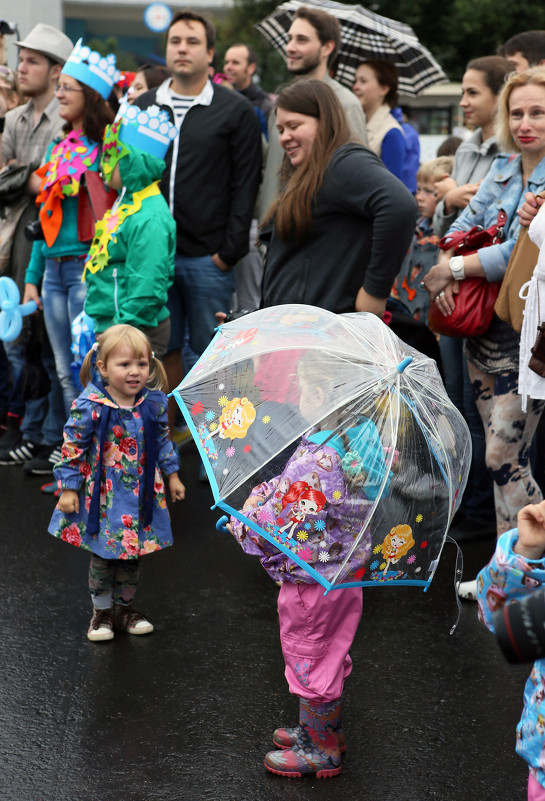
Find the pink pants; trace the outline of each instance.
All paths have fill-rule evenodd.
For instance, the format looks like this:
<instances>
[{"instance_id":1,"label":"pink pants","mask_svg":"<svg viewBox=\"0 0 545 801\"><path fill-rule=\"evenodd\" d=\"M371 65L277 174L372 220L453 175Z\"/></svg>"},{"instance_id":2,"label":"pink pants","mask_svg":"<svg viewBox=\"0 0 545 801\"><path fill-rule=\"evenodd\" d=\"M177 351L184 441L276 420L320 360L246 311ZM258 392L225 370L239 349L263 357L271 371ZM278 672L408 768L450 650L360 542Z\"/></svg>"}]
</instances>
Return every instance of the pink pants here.
<instances>
[{"instance_id":1,"label":"pink pants","mask_svg":"<svg viewBox=\"0 0 545 801\"><path fill-rule=\"evenodd\" d=\"M324 597L324 588L318 584L295 584L283 581L279 594L278 605L281 644L286 667L285 674L291 693L314 702L329 702L339 698L342 694L345 678L352 672L352 661L348 653L353 641L362 613L362 591L359 587L334 590Z\"/></svg>"},{"instance_id":2,"label":"pink pants","mask_svg":"<svg viewBox=\"0 0 545 801\"><path fill-rule=\"evenodd\" d=\"M528 783L528 801L545 801L545 789L530 773Z\"/></svg>"}]
</instances>

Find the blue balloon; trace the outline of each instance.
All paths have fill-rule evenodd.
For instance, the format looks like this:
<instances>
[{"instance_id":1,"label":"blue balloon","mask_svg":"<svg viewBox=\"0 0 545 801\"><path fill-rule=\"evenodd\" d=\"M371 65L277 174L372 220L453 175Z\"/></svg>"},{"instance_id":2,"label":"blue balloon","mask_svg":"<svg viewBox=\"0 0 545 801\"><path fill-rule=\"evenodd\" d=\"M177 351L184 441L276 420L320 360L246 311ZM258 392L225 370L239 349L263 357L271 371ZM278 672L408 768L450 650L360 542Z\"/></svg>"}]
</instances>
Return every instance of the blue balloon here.
<instances>
[{"instance_id":1,"label":"blue balloon","mask_svg":"<svg viewBox=\"0 0 545 801\"><path fill-rule=\"evenodd\" d=\"M22 327L22 317L36 311L37 305L35 301L30 301L24 304L20 304L20 294L16 282L12 279L3 275L0 279L0 339L6 342L10 342L16 339L20 334Z\"/></svg>"}]
</instances>

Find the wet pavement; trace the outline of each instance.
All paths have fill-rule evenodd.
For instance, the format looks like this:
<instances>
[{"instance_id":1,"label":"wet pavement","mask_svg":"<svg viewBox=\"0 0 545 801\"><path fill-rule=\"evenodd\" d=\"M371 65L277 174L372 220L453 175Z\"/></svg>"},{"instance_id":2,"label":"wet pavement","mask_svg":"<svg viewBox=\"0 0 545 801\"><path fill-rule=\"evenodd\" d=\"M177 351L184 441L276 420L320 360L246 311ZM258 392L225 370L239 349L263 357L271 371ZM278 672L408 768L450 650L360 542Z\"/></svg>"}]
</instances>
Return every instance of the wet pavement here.
<instances>
[{"instance_id":1,"label":"wet pavement","mask_svg":"<svg viewBox=\"0 0 545 801\"><path fill-rule=\"evenodd\" d=\"M184 449L183 476L189 499L171 507L176 547L144 558L137 606L155 623L155 634L139 637L118 634L112 642L90 644L85 637L91 609L86 587L88 555L46 534L54 499L39 492L40 479L24 476L19 467L0 467L2 521L0 536L0 592L2 597L0 683L0 801L289 801L319 800L388 801L516 801L526 799L527 768L514 752L515 733L528 666L507 666L492 636L476 620L476 604L464 603L458 632L448 635L456 614L453 586L455 548L447 544L430 592L408 587L364 589L364 615L352 652L355 667L346 687L345 723L347 747L342 776L327 780L286 780L268 773L261 764L275 727L296 722L296 701L286 690L275 609L277 589L255 559L244 554L233 539L216 531L210 488L196 481L198 457L192 444ZM464 544L465 578L472 578L489 557L494 544L491 538Z\"/></svg>"}]
</instances>

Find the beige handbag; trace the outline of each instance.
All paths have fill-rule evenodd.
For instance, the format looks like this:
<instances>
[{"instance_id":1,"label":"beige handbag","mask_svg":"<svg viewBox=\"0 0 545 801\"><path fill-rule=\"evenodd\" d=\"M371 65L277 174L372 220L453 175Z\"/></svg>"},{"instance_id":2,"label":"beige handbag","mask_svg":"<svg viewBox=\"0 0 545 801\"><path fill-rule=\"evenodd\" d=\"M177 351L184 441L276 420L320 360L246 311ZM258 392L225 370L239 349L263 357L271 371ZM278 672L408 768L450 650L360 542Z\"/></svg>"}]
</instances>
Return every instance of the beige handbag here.
<instances>
[{"instance_id":1,"label":"beige handbag","mask_svg":"<svg viewBox=\"0 0 545 801\"><path fill-rule=\"evenodd\" d=\"M519 297L519 293L522 286L531 279L538 257L539 249L531 240L528 235L528 227L522 227L512 252L494 309L497 316L505 322L511 325L515 331L521 333L525 300ZM545 199L545 191L537 195Z\"/></svg>"}]
</instances>

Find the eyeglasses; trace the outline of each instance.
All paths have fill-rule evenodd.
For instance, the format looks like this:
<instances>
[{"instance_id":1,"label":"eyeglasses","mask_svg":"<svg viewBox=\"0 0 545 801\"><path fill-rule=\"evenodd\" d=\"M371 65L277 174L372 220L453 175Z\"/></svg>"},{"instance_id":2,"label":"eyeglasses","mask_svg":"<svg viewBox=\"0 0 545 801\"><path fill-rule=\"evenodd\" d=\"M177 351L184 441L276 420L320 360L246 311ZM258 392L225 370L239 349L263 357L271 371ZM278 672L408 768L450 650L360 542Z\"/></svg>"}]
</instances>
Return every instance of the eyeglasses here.
<instances>
[{"instance_id":1,"label":"eyeglasses","mask_svg":"<svg viewBox=\"0 0 545 801\"><path fill-rule=\"evenodd\" d=\"M65 94L76 93L80 93L85 90L82 89L71 87L65 84L58 84L55 88L55 92Z\"/></svg>"}]
</instances>

